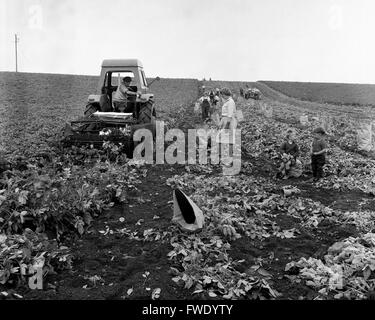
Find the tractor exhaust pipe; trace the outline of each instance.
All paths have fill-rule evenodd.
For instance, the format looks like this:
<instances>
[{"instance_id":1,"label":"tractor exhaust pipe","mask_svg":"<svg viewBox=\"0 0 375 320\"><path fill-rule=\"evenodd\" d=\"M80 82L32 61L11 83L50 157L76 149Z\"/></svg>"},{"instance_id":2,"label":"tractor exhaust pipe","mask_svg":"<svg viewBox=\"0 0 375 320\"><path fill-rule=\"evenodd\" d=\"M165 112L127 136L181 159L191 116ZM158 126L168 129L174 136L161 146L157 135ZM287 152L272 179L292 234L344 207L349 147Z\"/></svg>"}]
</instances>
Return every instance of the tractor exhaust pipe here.
<instances>
[{"instance_id":1,"label":"tractor exhaust pipe","mask_svg":"<svg viewBox=\"0 0 375 320\"><path fill-rule=\"evenodd\" d=\"M148 85L149 88L152 84L153 83L156 81L159 81L160 79L160 77L158 76L152 80Z\"/></svg>"}]
</instances>

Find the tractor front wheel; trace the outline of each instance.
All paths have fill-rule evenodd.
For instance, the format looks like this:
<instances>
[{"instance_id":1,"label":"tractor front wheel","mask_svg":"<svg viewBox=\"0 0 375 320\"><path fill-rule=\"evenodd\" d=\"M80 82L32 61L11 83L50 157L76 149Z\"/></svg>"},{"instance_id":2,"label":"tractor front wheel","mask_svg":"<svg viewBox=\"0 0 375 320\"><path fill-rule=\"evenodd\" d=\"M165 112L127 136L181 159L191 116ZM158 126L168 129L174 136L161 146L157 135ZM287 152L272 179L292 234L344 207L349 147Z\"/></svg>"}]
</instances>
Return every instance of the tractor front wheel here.
<instances>
[{"instance_id":1,"label":"tractor front wheel","mask_svg":"<svg viewBox=\"0 0 375 320\"><path fill-rule=\"evenodd\" d=\"M85 117L89 117L95 112L99 110L97 106L93 104L89 103L90 104L87 104L85 109L84 114Z\"/></svg>"},{"instance_id":2,"label":"tractor front wheel","mask_svg":"<svg viewBox=\"0 0 375 320\"><path fill-rule=\"evenodd\" d=\"M139 115L138 120L140 124L153 123L155 122L155 117L156 115L154 107L152 103L150 102L146 102L141 108L139 112Z\"/></svg>"}]
</instances>

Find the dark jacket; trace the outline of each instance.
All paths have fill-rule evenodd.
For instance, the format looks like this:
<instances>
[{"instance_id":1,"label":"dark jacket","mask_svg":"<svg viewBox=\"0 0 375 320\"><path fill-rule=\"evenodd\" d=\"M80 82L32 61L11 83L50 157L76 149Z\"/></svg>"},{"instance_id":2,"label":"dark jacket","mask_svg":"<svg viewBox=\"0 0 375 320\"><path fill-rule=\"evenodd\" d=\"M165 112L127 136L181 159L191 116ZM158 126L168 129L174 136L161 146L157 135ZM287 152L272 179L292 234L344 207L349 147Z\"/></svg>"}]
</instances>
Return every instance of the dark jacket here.
<instances>
[{"instance_id":1,"label":"dark jacket","mask_svg":"<svg viewBox=\"0 0 375 320\"><path fill-rule=\"evenodd\" d=\"M289 154L291 155L295 158L299 156L299 149L298 145L294 142L291 143L291 144L287 142L283 142L280 148L280 152L283 153Z\"/></svg>"}]
</instances>

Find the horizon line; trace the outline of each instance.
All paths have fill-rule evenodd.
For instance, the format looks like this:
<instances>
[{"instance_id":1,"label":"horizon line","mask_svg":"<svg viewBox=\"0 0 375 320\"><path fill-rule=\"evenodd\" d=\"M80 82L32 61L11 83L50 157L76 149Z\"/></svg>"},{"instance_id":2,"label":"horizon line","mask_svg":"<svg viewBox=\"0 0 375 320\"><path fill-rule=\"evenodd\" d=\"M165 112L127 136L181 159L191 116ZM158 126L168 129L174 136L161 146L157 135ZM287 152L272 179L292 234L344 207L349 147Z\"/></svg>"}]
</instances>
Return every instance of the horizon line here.
<instances>
[{"instance_id":1,"label":"horizon line","mask_svg":"<svg viewBox=\"0 0 375 320\"><path fill-rule=\"evenodd\" d=\"M165 79L177 79L192 80L196 80L202 82L213 82L217 81L222 82L244 82L248 83L265 82L279 82L300 83L323 84L338 84L371 85L375 85L375 83L353 82L342 82L312 81L282 80L245 80L211 79L211 80L204 78L200 79L196 78L172 77L159 77ZM100 74L94 75L89 74L67 73L45 72L18 71L0 70L0 73L13 73L36 74L54 75L69 76L74 76L95 77L100 77ZM153 79L157 76L153 77L148 76L147 78Z\"/></svg>"}]
</instances>

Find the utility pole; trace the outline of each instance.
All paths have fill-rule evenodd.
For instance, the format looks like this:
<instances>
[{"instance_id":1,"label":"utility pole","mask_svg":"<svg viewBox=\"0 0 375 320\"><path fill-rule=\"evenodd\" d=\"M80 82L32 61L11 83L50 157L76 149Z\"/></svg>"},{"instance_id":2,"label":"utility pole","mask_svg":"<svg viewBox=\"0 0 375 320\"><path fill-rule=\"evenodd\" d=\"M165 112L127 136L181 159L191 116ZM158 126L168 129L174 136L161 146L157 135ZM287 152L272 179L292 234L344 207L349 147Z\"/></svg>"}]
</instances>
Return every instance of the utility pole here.
<instances>
[{"instance_id":1,"label":"utility pole","mask_svg":"<svg viewBox=\"0 0 375 320\"><path fill-rule=\"evenodd\" d=\"M16 33L15 35L15 58L16 68L16 72L18 72L18 56L17 49L17 45L19 41L19 39Z\"/></svg>"}]
</instances>

